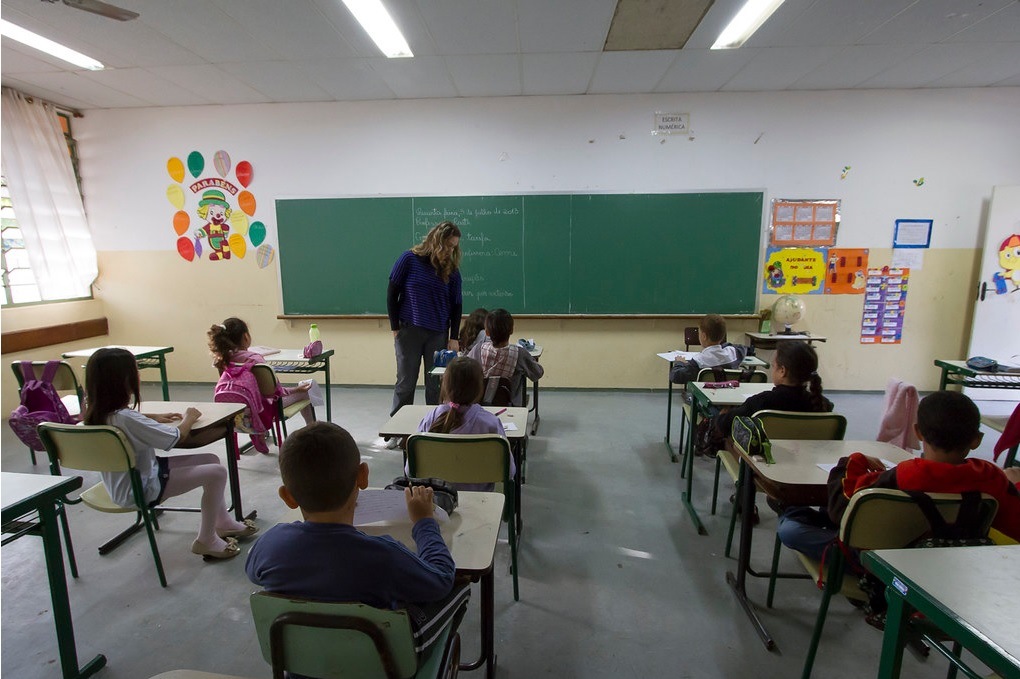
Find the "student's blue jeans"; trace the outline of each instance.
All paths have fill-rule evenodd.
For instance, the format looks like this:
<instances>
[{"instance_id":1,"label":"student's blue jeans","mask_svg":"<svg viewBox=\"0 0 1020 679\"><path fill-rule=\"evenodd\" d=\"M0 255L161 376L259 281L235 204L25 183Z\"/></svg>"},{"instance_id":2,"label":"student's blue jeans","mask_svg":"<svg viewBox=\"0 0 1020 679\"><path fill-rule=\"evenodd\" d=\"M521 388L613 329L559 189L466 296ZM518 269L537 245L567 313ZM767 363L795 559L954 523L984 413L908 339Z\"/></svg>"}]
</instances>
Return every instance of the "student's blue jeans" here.
<instances>
[{"instance_id":1,"label":"student's blue jeans","mask_svg":"<svg viewBox=\"0 0 1020 679\"><path fill-rule=\"evenodd\" d=\"M792 507L787 509L778 517L777 534L781 542L786 546L817 560L821 560L826 547L836 538L838 529L828 516L827 512L811 507Z\"/></svg>"},{"instance_id":2,"label":"student's blue jeans","mask_svg":"<svg viewBox=\"0 0 1020 679\"><path fill-rule=\"evenodd\" d=\"M434 353L447 347L448 336L446 332L438 332L423 328L402 323L394 342L397 370L396 382L393 396L391 416L404 405L413 403L415 389L418 383L420 367L424 361L426 375L433 368ZM426 379L426 404L439 404L439 381Z\"/></svg>"}]
</instances>

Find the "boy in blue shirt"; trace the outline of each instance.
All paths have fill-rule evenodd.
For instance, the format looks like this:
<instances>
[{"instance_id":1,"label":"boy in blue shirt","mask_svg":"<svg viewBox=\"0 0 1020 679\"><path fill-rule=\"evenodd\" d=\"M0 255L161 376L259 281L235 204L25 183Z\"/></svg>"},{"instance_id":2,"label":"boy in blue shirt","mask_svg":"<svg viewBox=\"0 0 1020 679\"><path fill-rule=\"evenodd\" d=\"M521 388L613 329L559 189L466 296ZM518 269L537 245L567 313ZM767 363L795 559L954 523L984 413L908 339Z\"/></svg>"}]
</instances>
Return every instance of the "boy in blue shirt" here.
<instances>
[{"instance_id":1,"label":"boy in blue shirt","mask_svg":"<svg viewBox=\"0 0 1020 679\"><path fill-rule=\"evenodd\" d=\"M453 614L462 611L470 591L466 585L454 589L455 565L434 517L433 489L419 486L404 490L418 553L414 553L389 536L367 536L352 525L359 491L368 485L369 472L351 435L338 425L318 421L290 435L281 448L279 460L283 483L278 494L290 508L300 508L304 521L279 524L268 530L250 549L245 568L251 581L271 592L328 602L359 602L384 609L409 608L417 650L422 651ZM409 603L442 602L426 611Z\"/></svg>"}]
</instances>

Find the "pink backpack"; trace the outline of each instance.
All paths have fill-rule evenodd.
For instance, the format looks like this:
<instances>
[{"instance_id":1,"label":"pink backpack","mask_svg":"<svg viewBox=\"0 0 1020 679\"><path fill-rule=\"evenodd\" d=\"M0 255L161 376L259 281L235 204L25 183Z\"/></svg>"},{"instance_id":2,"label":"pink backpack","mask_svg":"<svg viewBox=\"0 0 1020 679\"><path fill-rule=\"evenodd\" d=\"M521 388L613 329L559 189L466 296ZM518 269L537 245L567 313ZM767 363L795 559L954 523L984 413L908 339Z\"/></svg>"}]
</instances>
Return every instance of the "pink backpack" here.
<instances>
[{"instance_id":1,"label":"pink backpack","mask_svg":"<svg viewBox=\"0 0 1020 679\"><path fill-rule=\"evenodd\" d=\"M23 379L23 386L21 392L21 404L11 412L9 423L19 439L34 451L44 451L45 449L35 428L42 422L52 422L64 424L75 424L77 420L68 413L53 384L53 380L61 364L58 360L47 361L41 377L36 377L32 362L23 360L20 365Z\"/></svg>"},{"instance_id":2,"label":"pink backpack","mask_svg":"<svg viewBox=\"0 0 1020 679\"><path fill-rule=\"evenodd\" d=\"M214 402L243 403L247 408L243 416L243 420L238 423L239 427L248 433L263 434L267 431L267 424L263 421L264 400L259 389L258 382L252 371L253 361L248 361L243 364L227 364L219 378L214 391Z\"/></svg>"}]
</instances>

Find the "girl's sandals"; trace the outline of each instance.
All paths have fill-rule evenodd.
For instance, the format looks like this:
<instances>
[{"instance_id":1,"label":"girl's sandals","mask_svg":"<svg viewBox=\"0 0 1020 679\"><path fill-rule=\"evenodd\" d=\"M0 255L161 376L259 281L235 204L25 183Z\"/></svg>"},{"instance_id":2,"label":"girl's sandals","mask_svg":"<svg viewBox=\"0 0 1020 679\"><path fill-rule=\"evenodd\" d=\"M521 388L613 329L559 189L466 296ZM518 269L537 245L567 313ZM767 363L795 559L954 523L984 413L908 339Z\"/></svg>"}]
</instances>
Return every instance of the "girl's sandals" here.
<instances>
[{"instance_id":1,"label":"girl's sandals","mask_svg":"<svg viewBox=\"0 0 1020 679\"><path fill-rule=\"evenodd\" d=\"M252 519L246 519L243 521L244 527L239 529L234 529L216 532L222 539L234 538L243 539L251 536L258 532L259 528L255 524Z\"/></svg>"},{"instance_id":2,"label":"girl's sandals","mask_svg":"<svg viewBox=\"0 0 1020 679\"><path fill-rule=\"evenodd\" d=\"M240 553L240 548L235 538L226 538L226 547L222 550L217 551L209 548L204 545L196 539L192 544L191 549L192 553L202 556L204 560L208 561L213 560L222 560L232 558L236 556Z\"/></svg>"}]
</instances>

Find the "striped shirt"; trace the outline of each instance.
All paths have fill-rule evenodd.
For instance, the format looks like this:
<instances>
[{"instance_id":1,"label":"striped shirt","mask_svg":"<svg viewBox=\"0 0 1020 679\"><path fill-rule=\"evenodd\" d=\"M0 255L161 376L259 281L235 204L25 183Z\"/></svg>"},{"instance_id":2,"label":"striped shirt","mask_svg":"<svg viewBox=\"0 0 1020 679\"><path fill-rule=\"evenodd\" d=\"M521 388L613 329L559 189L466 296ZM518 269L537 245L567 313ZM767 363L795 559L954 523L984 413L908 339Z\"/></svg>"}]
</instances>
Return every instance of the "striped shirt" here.
<instances>
[{"instance_id":1,"label":"striped shirt","mask_svg":"<svg viewBox=\"0 0 1020 679\"><path fill-rule=\"evenodd\" d=\"M456 270L450 273L449 282L444 283L426 256L419 256L410 251L405 251L395 263L390 275L391 290L395 288L397 293L395 301L392 294L388 295L388 311L392 330L397 330L400 322L438 332L449 332L451 338L456 338L459 327L462 306L461 289L461 273Z\"/></svg>"}]
</instances>

